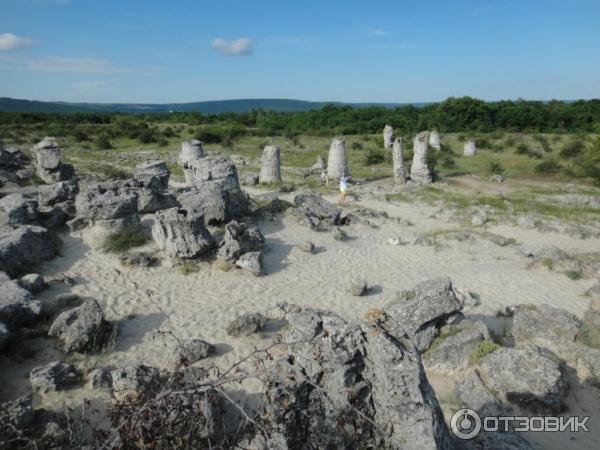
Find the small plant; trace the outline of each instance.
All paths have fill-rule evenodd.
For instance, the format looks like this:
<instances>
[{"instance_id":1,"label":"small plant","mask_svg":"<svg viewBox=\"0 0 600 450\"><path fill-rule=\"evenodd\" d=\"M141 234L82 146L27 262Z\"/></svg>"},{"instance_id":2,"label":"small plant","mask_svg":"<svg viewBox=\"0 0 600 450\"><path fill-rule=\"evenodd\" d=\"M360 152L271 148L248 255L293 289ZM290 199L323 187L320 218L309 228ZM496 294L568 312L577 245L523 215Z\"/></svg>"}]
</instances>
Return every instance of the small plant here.
<instances>
[{"instance_id":1,"label":"small plant","mask_svg":"<svg viewBox=\"0 0 600 450\"><path fill-rule=\"evenodd\" d=\"M560 152L560 156L567 159L573 159L579 156L584 152L585 148L584 142L580 139L573 139L563 145L563 147Z\"/></svg>"},{"instance_id":2,"label":"small plant","mask_svg":"<svg viewBox=\"0 0 600 450\"><path fill-rule=\"evenodd\" d=\"M353 150L362 150L363 148L363 144L360 142L353 142L350 147Z\"/></svg>"},{"instance_id":3,"label":"small plant","mask_svg":"<svg viewBox=\"0 0 600 450\"><path fill-rule=\"evenodd\" d=\"M479 344L477 348L473 351L469 357L469 365L475 365L485 356L494 352L502 347L494 342L484 341Z\"/></svg>"},{"instance_id":4,"label":"small plant","mask_svg":"<svg viewBox=\"0 0 600 450\"><path fill-rule=\"evenodd\" d=\"M501 175L504 173L504 169L500 163L500 162L494 159L491 159L488 163L488 169L487 167L488 174L493 175Z\"/></svg>"},{"instance_id":5,"label":"small plant","mask_svg":"<svg viewBox=\"0 0 600 450\"><path fill-rule=\"evenodd\" d=\"M583 322L579 330L576 340L586 346L598 349L600 349L600 327L592 320L588 318L584 318Z\"/></svg>"},{"instance_id":6,"label":"small plant","mask_svg":"<svg viewBox=\"0 0 600 450\"><path fill-rule=\"evenodd\" d=\"M132 248L138 247L145 244L149 239L148 233L140 226L128 226L117 232L110 234L105 240L103 246L104 250L111 253L122 253Z\"/></svg>"},{"instance_id":7,"label":"small plant","mask_svg":"<svg viewBox=\"0 0 600 450\"><path fill-rule=\"evenodd\" d=\"M103 150L112 149L113 147L108 135L103 133L98 136L97 137L95 141L95 145L98 150Z\"/></svg>"},{"instance_id":8,"label":"small plant","mask_svg":"<svg viewBox=\"0 0 600 450\"><path fill-rule=\"evenodd\" d=\"M553 270L555 264L553 259L549 258L543 258L541 261L541 265L545 267L550 270Z\"/></svg>"},{"instance_id":9,"label":"small plant","mask_svg":"<svg viewBox=\"0 0 600 450\"><path fill-rule=\"evenodd\" d=\"M179 267L179 272L184 275L188 275L190 274L199 272L200 268L199 267L195 262L191 261L184 261Z\"/></svg>"},{"instance_id":10,"label":"small plant","mask_svg":"<svg viewBox=\"0 0 600 450\"><path fill-rule=\"evenodd\" d=\"M227 272L231 270L232 266L228 261L224 260L218 260L216 263L216 268L221 271L223 272Z\"/></svg>"},{"instance_id":11,"label":"small plant","mask_svg":"<svg viewBox=\"0 0 600 450\"><path fill-rule=\"evenodd\" d=\"M560 171L561 167L559 163L553 159L549 159L538 164L534 167L534 171L539 174L545 174L556 173Z\"/></svg>"},{"instance_id":12,"label":"small plant","mask_svg":"<svg viewBox=\"0 0 600 450\"><path fill-rule=\"evenodd\" d=\"M565 272L565 275L570 279L575 281L583 278L583 272L580 270L569 270Z\"/></svg>"}]
</instances>

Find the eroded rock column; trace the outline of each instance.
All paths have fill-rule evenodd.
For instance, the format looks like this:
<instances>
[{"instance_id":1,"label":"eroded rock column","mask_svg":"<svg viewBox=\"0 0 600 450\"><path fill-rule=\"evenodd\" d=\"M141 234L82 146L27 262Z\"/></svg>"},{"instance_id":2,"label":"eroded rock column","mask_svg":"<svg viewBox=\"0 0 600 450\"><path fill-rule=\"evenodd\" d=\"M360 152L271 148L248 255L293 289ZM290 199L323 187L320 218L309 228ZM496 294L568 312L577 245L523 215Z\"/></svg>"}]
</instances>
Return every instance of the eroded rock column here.
<instances>
[{"instance_id":1,"label":"eroded rock column","mask_svg":"<svg viewBox=\"0 0 600 450\"><path fill-rule=\"evenodd\" d=\"M346 147L344 139L333 139L329 152L327 170L327 175L329 179L337 179L343 175L350 176L347 160Z\"/></svg>"},{"instance_id":2,"label":"eroded rock column","mask_svg":"<svg viewBox=\"0 0 600 450\"><path fill-rule=\"evenodd\" d=\"M192 184L192 180L190 179L187 171L189 163L196 160L202 159L205 155L202 144L199 140L189 140L181 143L181 149L180 153L178 157L178 165L184 169L184 172L186 184Z\"/></svg>"},{"instance_id":3,"label":"eroded rock column","mask_svg":"<svg viewBox=\"0 0 600 450\"><path fill-rule=\"evenodd\" d=\"M396 183L400 184L404 184L407 180L406 171L404 166L403 157L403 141L401 137L394 139L392 151L393 161L393 172L394 178Z\"/></svg>"},{"instance_id":4,"label":"eroded rock column","mask_svg":"<svg viewBox=\"0 0 600 450\"><path fill-rule=\"evenodd\" d=\"M440 149L441 151L441 145L439 132L435 131L431 131L429 135L429 146L434 149L439 151Z\"/></svg>"},{"instance_id":5,"label":"eroded rock column","mask_svg":"<svg viewBox=\"0 0 600 450\"><path fill-rule=\"evenodd\" d=\"M470 140L470 141L465 142L464 146L463 155L466 156L473 156L475 155L477 150L476 148L476 144L474 141Z\"/></svg>"},{"instance_id":6,"label":"eroded rock column","mask_svg":"<svg viewBox=\"0 0 600 450\"><path fill-rule=\"evenodd\" d=\"M264 148L261 160L261 170L259 178L259 183L269 183L281 181L280 160L280 147L275 145L266 145Z\"/></svg>"},{"instance_id":7,"label":"eroded rock column","mask_svg":"<svg viewBox=\"0 0 600 450\"><path fill-rule=\"evenodd\" d=\"M427 184L432 182L432 176L431 171L427 164L427 156L429 144L429 132L423 131L415 136L413 144L413 159L411 167L411 179L414 183L421 184Z\"/></svg>"},{"instance_id":8,"label":"eroded rock column","mask_svg":"<svg viewBox=\"0 0 600 450\"><path fill-rule=\"evenodd\" d=\"M394 134L393 127L389 125L386 124L383 131L384 149L388 149L392 148L393 144Z\"/></svg>"}]
</instances>

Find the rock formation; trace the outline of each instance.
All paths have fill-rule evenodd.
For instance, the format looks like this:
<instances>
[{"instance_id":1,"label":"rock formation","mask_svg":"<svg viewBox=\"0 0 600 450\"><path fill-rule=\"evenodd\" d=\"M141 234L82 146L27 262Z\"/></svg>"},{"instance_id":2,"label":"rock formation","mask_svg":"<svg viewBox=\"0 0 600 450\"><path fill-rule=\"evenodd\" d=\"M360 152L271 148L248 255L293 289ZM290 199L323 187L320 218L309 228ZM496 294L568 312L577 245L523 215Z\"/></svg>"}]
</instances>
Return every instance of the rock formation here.
<instances>
[{"instance_id":1,"label":"rock formation","mask_svg":"<svg viewBox=\"0 0 600 450\"><path fill-rule=\"evenodd\" d=\"M192 182L186 169L188 169L188 164L192 161L201 159L205 156L202 144L200 141L197 140L183 141L181 145L181 150L178 159L178 165L184 169L185 180L187 184L191 184Z\"/></svg>"},{"instance_id":2,"label":"rock formation","mask_svg":"<svg viewBox=\"0 0 600 450\"><path fill-rule=\"evenodd\" d=\"M401 137L399 137L394 140L393 147L393 173L395 182L399 184L404 184L407 180L406 170L404 166L403 155L403 141Z\"/></svg>"},{"instance_id":3,"label":"rock formation","mask_svg":"<svg viewBox=\"0 0 600 450\"><path fill-rule=\"evenodd\" d=\"M136 170L135 177L140 180L147 181L152 178L157 178L160 182L163 189L168 189L168 185L170 176L170 172L165 162L160 160L156 160L147 162L137 165Z\"/></svg>"},{"instance_id":4,"label":"rock formation","mask_svg":"<svg viewBox=\"0 0 600 450\"><path fill-rule=\"evenodd\" d=\"M347 159L345 140L341 139L333 139L329 152L327 168L327 175L329 179L337 179L343 175L350 176Z\"/></svg>"},{"instance_id":5,"label":"rock formation","mask_svg":"<svg viewBox=\"0 0 600 450\"><path fill-rule=\"evenodd\" d=\"M415 135L413 146L413 159L411 167L411 180L417 184L427 184L432 182L432 174L427 162L427 158L429 142L429 132L425 131Z\"/></svg>"},{"instance_id":6,"label":"rock formation","mask_svg":"<svg viewBox=\"0 0 600 450\"><path fill-rule=\"evenodd\" d=\"M281 181L280 160L280 150L279 146L273 145L266 145L264 148L261 160L261 169L259 179L260 183L268 183Z\"/></svg>"},{"instance_id":7,"label":"rock formation","mask_svg":"<svg viewBox=\"0 0 600 450\"><path fill-rule=\"evenodd\" d=\"M60 149L55 138L46 136L43 140L34 146L33 151L36 157L36 173L45 183L54 183L71 179L74 175L74 168L70 165L61 163L60 158Z\"/></svg>"},{"instance_id":8,"label":"rock formation","mask_svg":"<svg viewBox=\"0 0 600 450\"><path fill-rule=\"evenodd\" d=\"M391 126L386 124L383 130L383 135L384 149L388 149L392 148L392 146L394 138L394 134L393 127Z\"/></svg>"},{"instance_id":9,"label":"rock formation","mask_svg":"<svg viewBox=\"0 0 600 450\"><path fill-rule=\"evenodd\" d=\"M441 150L441 145L439 132L434 130L430 132L429 137L429 141L428 143L430 147L436 150Z\"/></svg>"},{"instance_id":10,"label":"rock formation","mask_svg":"<svg viewBox=\"0 0 600 450\"><path fill-rule=\"evenodd\" d=\"M176 257L186 259L197 257L213 248L215 244L214 240L206 228L204 222L204 217L200 214L196 214L177 208L173 208L155 213L155 222L152 228L152 235L158 247L171 257Z\"/></svg>"},{"instance_id":11,"label":"rock formation","mask_svg":"<svg viewBox=\"0 0 600 450\"><path fill-rule=\"evenodd\" d=\"M476 148L476 144L474 141L470 140L466 142L465 142L464 146L463 155L466 156L473 156L475 155L477 150Z\"/></svg>"},{"instance_id":12,"label":"rock formation","mask_svg":"<svg viewBox=\"0 0 600 450\"><path fill-rule=\"evenodd\" d=\"M327 167L326 164L325 159L320 154L317 158L316 162L311 166L310 171L313 174L320 174L325 171Z\"/></svg>"}]
</instances>

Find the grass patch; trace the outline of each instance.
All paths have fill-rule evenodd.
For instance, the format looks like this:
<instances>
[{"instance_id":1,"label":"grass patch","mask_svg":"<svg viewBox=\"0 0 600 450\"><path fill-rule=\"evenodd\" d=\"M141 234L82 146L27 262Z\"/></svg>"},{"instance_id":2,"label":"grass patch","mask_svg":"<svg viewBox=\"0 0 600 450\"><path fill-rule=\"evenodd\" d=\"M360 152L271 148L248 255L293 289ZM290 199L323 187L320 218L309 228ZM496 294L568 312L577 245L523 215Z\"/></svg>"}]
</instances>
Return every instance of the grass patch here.
<instances>
[{"instance_id":1,"label":"grass patch","mask_svg":"<svg viewBox=\"0 0 600 450\"><path fill-rule=\"evenodd\" d=\"M469 357L469 365L474 365L478 364L481 359L487 355L503 347L493 342L485 341L479 344L477 348L473 351Z\"/></svg>"},{"instance_id":2,"label":"grass patch","mask_svg":"<svg viewBox=\"0 0 600 450\"><path fill-rule=\"evenodd\" d=\"M150 238L149 233L140 226L129 226L117 232L110 234L105 240L102 247L106 252L115 253L122 253L136 247L144 245Z\"/></svg>"},{"instance_id":3,"label":"grass patch","mask_svg":"<svg viewBox=\"0 0 600 450\"><path fill-rule=\"evenodd\" d=\"M565 272L565 275L570 279L575 281L583 278L583 272L580 270L569 270Z\"/></svg>"},{"instance_id":4,"label":"grass patch","mask_svg":"<svg viewBox=\"0 0 600 450\"><path fill-rule=\"evenodd\" d=\"M224 272L228 272L231 270L232 266L228 261L222 260L218 260L216 263L216 268L221 271Z\"/></svg>"},{"instance_id":5,"label":"grass patch","mask_svg":"<svg viewBox=\"0 0 600 450\"><path fill-rule=\"evenodd\" d=\"M600 327L589 317L585 317L581 326L578 334L576 340L582 344L592 348L600 349ZM597 313L591 313L594 314L599 314Z\"/></svg>"},{"instance_id":6,"label":"grass patch","mask_svg":"<svg viewBox=\"0 0 600 450\"><path fill-rule=\"evenodd\" d=\"M194 273L200 272L200 268L197 263L196 263L192 261L184 261L178 268L180 273L184 275L188 275Z\"/></svg>"}]
</instances>

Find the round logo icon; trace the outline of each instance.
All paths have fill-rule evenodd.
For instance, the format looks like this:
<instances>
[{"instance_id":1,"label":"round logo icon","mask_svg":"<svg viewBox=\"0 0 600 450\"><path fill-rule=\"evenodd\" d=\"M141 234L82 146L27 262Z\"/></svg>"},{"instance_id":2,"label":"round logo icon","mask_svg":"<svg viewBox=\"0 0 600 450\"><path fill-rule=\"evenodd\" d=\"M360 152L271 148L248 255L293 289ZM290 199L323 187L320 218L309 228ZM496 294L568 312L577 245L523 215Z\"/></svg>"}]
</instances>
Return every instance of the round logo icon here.
<instances>
[{"instance_id":1,"label":"round logo icon","mask_svg":"<svg viewBox=\"0 0 600 450\"><path fill-rule=\"evenodd\" d=\"M481 419L478 413L471 409L466 408L456 411L451 418L451 429L454 435L461 439L466 440L473 439L480 431L482 426Z\"/></svg>"}]
</instances>

